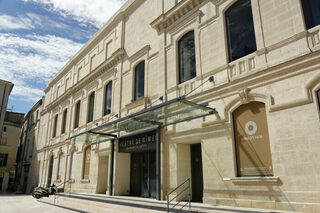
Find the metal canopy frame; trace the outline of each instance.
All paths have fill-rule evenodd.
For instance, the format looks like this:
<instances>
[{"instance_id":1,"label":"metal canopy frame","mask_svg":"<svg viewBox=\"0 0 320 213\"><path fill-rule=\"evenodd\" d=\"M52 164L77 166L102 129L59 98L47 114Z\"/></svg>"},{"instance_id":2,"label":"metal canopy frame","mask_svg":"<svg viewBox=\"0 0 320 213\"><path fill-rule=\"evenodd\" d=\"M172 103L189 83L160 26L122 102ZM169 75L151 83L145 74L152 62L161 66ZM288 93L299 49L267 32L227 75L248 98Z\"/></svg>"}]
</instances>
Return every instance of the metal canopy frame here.
<instances>
[{"instance_id":1,"label":"metal canopy frame","mask_svg":"<svg viewBox=\"0 0 320 213\"><path fill-rule=\"evenodd\" d=\"M198 104L192 102L185 99L185 95L143 110L133 114L99 126L71 137L69 139L77 141L80 137L84 138L86 143L90 141L89 146L107 141L111 141L110 160L109 187L109 195L112 196L113 192L114 154L115 139L119 139L124 137L128 137L150 131L156 130L156 199L161 200L161 170L160 166L161 160L160 144L161 138L160 130L162 127L198 118L217 113L217 111L213 108L208 107L208 103ZM122 131L127 131L127 134L121 136L113 133L118 133ZM129 128L132 127L133 131Z\"/></svg>"},{"instance_id":2,"label":"metal canopy frame","mask_svg":"<svg viewBox=\"0 0 320 213\"><path fill-rule=\"evenodd\" d=\"M140 111L127 116L108 123L104 124L68 138L69 140L73 140L76 142L84 142L91 145L125 137L129 135L133 135L149 131L160 128L166 126L191 120L213 114L217 113L215 109L208 107L208 103L197 104L193 102L186 100L184 95L182 96L171 100L146 109ZM118 136L116 133L122 132L123 130L127 133L124 135ZM170 112L171 109L174 112Z\"/></svg>"}]
</instances>

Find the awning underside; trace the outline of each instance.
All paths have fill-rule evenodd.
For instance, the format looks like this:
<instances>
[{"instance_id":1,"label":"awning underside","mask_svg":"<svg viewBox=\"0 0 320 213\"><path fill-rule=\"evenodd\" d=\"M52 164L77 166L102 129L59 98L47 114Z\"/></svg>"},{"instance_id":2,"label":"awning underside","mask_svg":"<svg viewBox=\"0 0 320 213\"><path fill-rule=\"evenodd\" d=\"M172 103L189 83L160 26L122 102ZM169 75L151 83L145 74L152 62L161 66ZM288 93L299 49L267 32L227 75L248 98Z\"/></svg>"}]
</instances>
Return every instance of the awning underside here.
<instances>
[{"instance_id":1,"label":"awning underside","mask_svg":"<svg viewBox=\"0 0 320 213\"><path fill-rule=\"evenodd\" d=\"M88 144L95 144L114 139L118 139L116 133L120 132L120 135L133 134L137 132L145 131L170 125L216 113L216 110L207 106L207 104L196 104L190 101L184 99L184 97L180 97L175 99L141 111L128 116L99 126L88 131L83 132L70 138L75 142L80 142Z\"/></svg>"}]
</instances>

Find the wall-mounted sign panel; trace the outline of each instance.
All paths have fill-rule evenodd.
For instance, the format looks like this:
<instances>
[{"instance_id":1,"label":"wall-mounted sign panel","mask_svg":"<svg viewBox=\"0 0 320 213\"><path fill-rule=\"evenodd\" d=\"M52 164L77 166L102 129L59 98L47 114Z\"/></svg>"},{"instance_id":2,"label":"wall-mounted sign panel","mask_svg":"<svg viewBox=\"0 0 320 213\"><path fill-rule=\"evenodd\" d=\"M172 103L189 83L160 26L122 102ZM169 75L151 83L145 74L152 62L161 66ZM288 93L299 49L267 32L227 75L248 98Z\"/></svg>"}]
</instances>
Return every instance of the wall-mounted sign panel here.
<instances>
[{"instance_id":1,"label":"wall-mounted sign panel","mask_svg":"<svg viewBox=\"0 0 320 213\"><path fill-rule=\"evenodd\" d=\"M251 103L243 105L236 109L233 115L235 131L236 149L238 172L238 176L264 176L273 174L270 146L267 122L265 107L264 103L256 102L251 102Z\"/></svg>"},{"instance_id":2,"label":"wall-mounted sign panel","mask_svg":"<svg viewBox=\"0 0 320 213\"><path fill-rule=\"evenodd\" d=\"M123 138L120 138L118 144L119 152L132 153L138 152L142 152L154 150L156 149L156 132L154 131L150 132L149 132L137 135L127 137Z\"/></svg>"}]
</instances>

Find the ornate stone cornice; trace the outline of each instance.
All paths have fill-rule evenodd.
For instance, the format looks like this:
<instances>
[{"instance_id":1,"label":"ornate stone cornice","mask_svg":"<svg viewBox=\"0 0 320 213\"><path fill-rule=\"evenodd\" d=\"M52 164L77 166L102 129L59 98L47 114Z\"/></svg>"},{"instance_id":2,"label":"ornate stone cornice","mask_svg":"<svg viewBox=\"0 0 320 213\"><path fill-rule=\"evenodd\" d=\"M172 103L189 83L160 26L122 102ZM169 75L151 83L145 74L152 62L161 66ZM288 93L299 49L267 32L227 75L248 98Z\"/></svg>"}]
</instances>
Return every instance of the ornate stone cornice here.
<instances>
[{"instance_id":1,"label":"ornate stone cornice","mask_svg":"<svg viewBox=\"0 0 320 213\"><path fill-rule=\"evenodd\" d=\"M60 104L69 97L69 96L77 91L86 85L94 80L98 77L105 72L109 70L120 62L124 55L124 51L121 47L119 49L115 51L111 57L106 61L100 65L94 70L84 78L70 88L70 89L57 99L48 105L47 106L41 113L41 115L42 115L54 108Z\"/></svg>"},{"instance_id":2,"label":"ornate stone cornice","mask_svg":"<svg viewBox=\"0 0 320 213\"><path fill-rule=\"evenodd\" d=\"M174 7L164 14L161 15L152 22L149 24L155 29L156 29L159 34L165 29L167 28L179 20L186 14L195 8L203 2L206 0L186 0L180 2Z\"/></svg>"}]
</instances>

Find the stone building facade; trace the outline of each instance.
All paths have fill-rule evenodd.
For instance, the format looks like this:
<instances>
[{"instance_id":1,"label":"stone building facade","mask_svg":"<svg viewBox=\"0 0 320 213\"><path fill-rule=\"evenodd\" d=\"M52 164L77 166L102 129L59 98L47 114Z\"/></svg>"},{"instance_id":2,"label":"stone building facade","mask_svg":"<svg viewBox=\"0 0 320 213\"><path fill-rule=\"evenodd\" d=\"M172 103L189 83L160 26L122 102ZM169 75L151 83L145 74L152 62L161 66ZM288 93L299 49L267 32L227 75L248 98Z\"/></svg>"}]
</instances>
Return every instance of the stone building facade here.
<instances>
[{"instance_id":1,"label":"stone building facade","mask_svg":"<svg viewBox=\"0 0 320 213\"><path fill-rule=\"evenodd\" d=\"M16 186L15 190L21 193L28 193L32 192L33 188L38 185L39 169L38 167L39 165L37 158L37 148L40 116L40 114L42 103L42 98L33 106L24 118L22 122L22 128L20 134L19 146L17 154L16 163L16 169L15 186Z\"/></svg>"},{"instance_id":2,"label":"stone building facade","mask_svg":"<svg viewBox=\"0 0 320 213\"><path fill-rule=\"evenodd\" d=\"M10 112L8 110L5 115L2 132L2 139L0 143L0 191L5 192L9 191L10 192L14 191L15 168L16 164L16 160L17 152L19 144L19 138L21 130L22 122L24 115L23 113Z\"/></svg>"},{"instance_id":3,"label":"stone building facade","mask_svg":"<svg viewBox=\"0 0 320 213\"><path fill-rule=\"evenodd\" d=\"M315 0L188 0L177 1L143 0L128 0L123 6L60 71L47 85L39 125L39 139L37 145L39 176L39 185L64 184L74 192L99 193L115 195L130 195L165 199L167 193L189 177L191 181L192 200L205 203L311 212L318 212L320 208L319 147L320 130L319 99L320 81L319 2Z\"/></svg>"}]
</instances>

